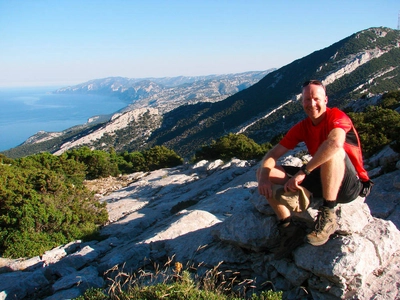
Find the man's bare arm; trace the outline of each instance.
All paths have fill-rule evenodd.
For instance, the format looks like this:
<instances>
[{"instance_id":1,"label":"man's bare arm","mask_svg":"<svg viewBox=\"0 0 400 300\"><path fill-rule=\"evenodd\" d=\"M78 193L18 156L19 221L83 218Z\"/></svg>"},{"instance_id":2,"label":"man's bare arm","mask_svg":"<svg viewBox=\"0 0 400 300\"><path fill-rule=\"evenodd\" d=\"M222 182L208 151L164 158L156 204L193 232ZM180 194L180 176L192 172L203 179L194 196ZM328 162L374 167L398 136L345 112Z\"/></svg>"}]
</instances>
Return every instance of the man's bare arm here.
<instances>
[{"instance_id":1,"label":"man's bare arm","mask_svg":"<svg viewBox=\"0 0 400 300\"><path fill-rule=\"evenodd\" d=\"M322 143L317 151L307 165L307 171L311 171L317 168L329 160L341 149L343 149L346 136L346 134L344 130L340 128L334 128L329 134L327 139Z\"/></svg>"},{"instance_id":2,"label":"man's bare arm","mask_svg":"<svg viewBox=\"0 0 400 300\"><path fill-rule=\"evenodd\" d=\"M257 172L258 187L259 193L267 198L272 197L272 184L270 180L270 174L272 169L275 168L277 160L289 150L287 148L279 144L275 145L264 157L261 163L261 165Z\"/></svg>"}]
</instances>

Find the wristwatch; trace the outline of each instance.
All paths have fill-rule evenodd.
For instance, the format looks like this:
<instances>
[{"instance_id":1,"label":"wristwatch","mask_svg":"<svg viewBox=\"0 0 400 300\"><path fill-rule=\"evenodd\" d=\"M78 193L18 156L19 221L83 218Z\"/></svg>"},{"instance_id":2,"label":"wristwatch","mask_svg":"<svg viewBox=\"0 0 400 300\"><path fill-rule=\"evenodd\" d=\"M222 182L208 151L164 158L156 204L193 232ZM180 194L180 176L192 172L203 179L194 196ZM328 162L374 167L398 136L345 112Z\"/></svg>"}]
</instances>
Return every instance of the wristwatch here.
<instances>
[{"instance_id":1,"label":"wristwatch","mask_svg":"<svg viewBox=\"0 0 400 300\"><path fill-rule=\"evenodd\" d=\"M306 169L307 165L305 164L303 164L301 168L300 168L306 176L310 175L310 171Z\"/></svg>"}]
</instances>

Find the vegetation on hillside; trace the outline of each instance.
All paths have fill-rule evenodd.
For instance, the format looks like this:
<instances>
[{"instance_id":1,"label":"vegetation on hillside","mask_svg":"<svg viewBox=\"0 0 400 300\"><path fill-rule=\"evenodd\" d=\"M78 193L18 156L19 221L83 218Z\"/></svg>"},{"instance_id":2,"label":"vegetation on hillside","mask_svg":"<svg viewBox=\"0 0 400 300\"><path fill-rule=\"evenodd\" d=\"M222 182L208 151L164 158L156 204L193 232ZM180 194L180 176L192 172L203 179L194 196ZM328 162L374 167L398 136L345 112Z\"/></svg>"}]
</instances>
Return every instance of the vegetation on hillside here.
<instances>
[{"instance_id":1,"label":"vegetation on hillside","mask_svg":"<svg viewBox=\"0 0 400 300\"><path fill-rule=\"evenodd\" d=\"M358 131L363 150L363 155L367 158L383 148L384 146L389 145L396 151L400 153L400 141L399 137L400 127L400 114L396 111L400 106L400 91L395 91L384 94L378 106L368 106L364 112L355 113L353 112L347 112L354 124L354 125Z\"/></svg>"},{"instance_id":2,"label":"vegetation on hillside","mask_svg":"<svg viewBox=\"0 0 400 300\"><path fill-rule=\"evenodd\" d=\"M147 133L152 131L160 126L161 122L161 117L158 115L153 115L148 111L143 114L132 119L127 126L120 129L115 130L112 134L108 133L103 134L100 138L92 142L91 147L98 150L102 150L107 151L111 147L115 148L117 152L128 151L134 151L143 150L143 145L146 145L146 141L148 137Z\"/></svg>"},{"instance_id":3,"label":"vegetation on hillside","mask_svg":"<svg viewBox=\"0 0 400 300\"><path fill-rule=\"evenodd\" d=\"M255 141L242 134L234 135L236 134L229 134L214 141L209 145L204 146L195 153L194 161L207 160L212 160L221 159L225 161L229 160L234 157L240 159L246 160L253 159L261 159L265 154L268 150L272 148L272 144L268 143L260 145L254 142Z\"/></svg>"},{"instance_id":4,"label":"vegetation on hillside","mask_svg":"<svg viewBox=\"0 0 400 300\"><path fill-rule=\"evenodd\" d=\"M42 254L46 251L62 244L78 239L92 239L98 232L99 227L108 221L108 215L104 204L100 204L93 195L84 185L84 180L117 175L123 173L131 173L135 171L150 171L160 168L171 167L182 164L183 160L173 151L161 146L157 146L142 153L118 154L114 151L106 152L98 150L91 150L87 147L71 150L59 156L53 155L47 152L33 155L13 160L0 154L0 252L3 257L30 257Z\"/></svg>"},{"instance_id":5,"label":"vegetation on hillside","mask_svg":"<svg viewBox=\"0 0 400 300\"><path fill-rule=\"evenodd\" d=\"M85 165L67 158L65 155L58 157L45 152L16 160L12 160L0 156L0 250L3 257L30 257L43 254L47 250L76 239L89 238L96 234L98 227L106 222L108 217L105 206L94 199L92 194L82 185L85 177Z\"/></svg>"},{"instance_id":6,"label":"vegetation on hillside","mask_svg":"<svg viewBox=\"0 0 400 300\"><path fill-rule=\"evenodd\" d=\"M67 142L71 139L75 139L80 136L84 136L90 132L99 128L104 124L96 124L92 125L90 124L86 124L81 126L76 126L63 131L63 135L49 139L47 139L41 142L33 143L25 143L21 145L11 149L2 152L5 156L12 158L18 158L42 152L49 152L51 153L59 149L63 144Z\"/></svg>"},{"instance_id":7,"label":"vegetation on hillside","mask_svg":"<svg viewBox=\"0 0 400 300\"><path fill-rule=\"evenodd\" d=\"M366 159L384 147L383 146L393 143L392 148L399 152L400 149L398 139L399 139L400 125L400 114L393 110L379 107L369 107L364 113L349 113L349 116L352 118L355 125L358 130L361 142L362 142L364 155Z\"/></svg>"}]
</instances>

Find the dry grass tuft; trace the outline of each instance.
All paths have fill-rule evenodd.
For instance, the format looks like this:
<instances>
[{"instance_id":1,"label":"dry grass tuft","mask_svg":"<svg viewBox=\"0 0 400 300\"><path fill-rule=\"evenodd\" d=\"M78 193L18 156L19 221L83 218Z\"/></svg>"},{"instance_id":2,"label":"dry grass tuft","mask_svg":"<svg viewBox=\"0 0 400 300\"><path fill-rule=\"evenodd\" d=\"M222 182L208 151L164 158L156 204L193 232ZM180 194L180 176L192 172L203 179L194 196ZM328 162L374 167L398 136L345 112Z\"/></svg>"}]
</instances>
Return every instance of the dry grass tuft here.
<instances>
[{"instance_id":1,"label":"dry grass tuft","mask_svg":"<svg viewBox=\"0 0 400 300\"><path fill-rule=\"evenodd\" d=\"M81 300L127 300L136 299L157 300L163 299L182 300L187 299L200 300L240 300L244 299L261 300L278 300L282 299L282 292L266 291L257 292L257 288L254 281L250 279L240 279L240 273L229 270L221 270L222 261L218 265L208 269L202 263L196 266L188 265L184 268L181 262L174 261L174 257L168 259L162 268L157 264L153 264L151 268L147 269L141 269L133 273L128 273L120 270L116 267L107 271L109 286L104 289L93 289L89 290L82 296L76 299Z\"/></svg>"}]
</instances>

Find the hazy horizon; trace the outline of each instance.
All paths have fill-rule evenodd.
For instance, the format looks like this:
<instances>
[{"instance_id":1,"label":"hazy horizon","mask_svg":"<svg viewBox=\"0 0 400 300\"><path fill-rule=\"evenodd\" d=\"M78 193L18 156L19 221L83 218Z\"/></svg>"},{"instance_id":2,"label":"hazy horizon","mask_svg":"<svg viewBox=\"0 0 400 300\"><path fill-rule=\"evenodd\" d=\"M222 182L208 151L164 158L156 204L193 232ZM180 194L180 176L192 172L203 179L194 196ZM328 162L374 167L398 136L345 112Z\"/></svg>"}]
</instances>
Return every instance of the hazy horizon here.
<instances>
[{"instance_id":1,"label":"hazy horizon","mask_svg":"<svg viewBox=\"0 0 400 300\"><path fill-rule=\"evenodd\" d=\"M69 86L95 79L111 77L143 78L156 77L197 76L216 74L226 74L279 68L311 53L324 48L359 31L373 27L397 28L400 3L394 0L318 1L301 2L292 0L280 1L259 0L249 1L240 0L166 1L159 0L137 1L112 0L97 1L61 0L56 2L43 0L31 1L27 0L15 1L0 0L0 87L27 86Z\"/></svg>"}]
</instances>

